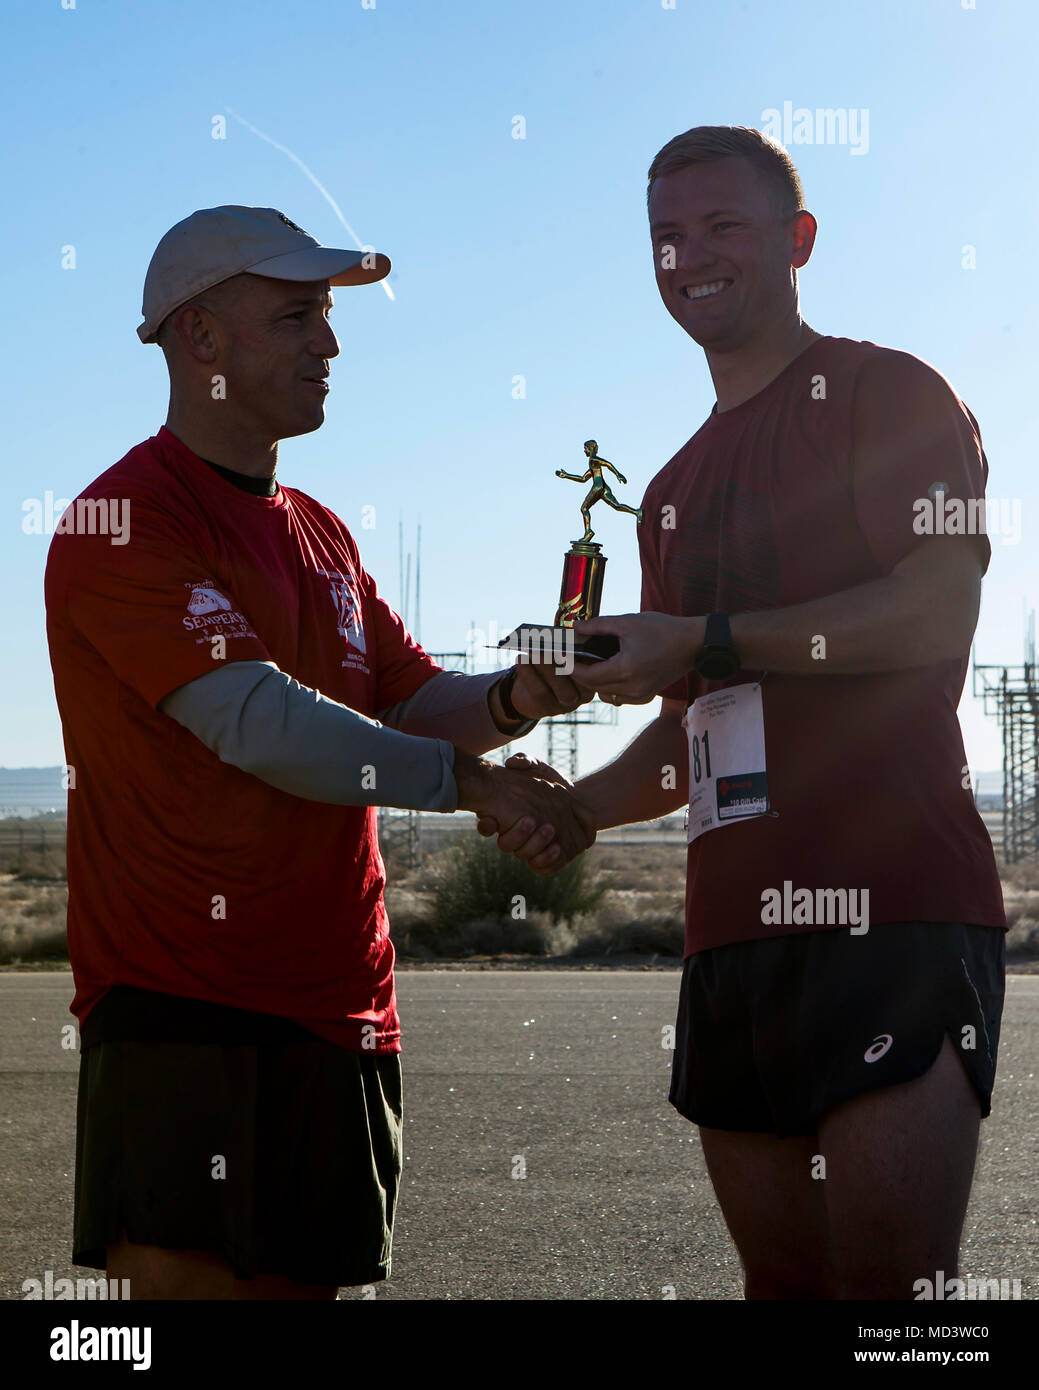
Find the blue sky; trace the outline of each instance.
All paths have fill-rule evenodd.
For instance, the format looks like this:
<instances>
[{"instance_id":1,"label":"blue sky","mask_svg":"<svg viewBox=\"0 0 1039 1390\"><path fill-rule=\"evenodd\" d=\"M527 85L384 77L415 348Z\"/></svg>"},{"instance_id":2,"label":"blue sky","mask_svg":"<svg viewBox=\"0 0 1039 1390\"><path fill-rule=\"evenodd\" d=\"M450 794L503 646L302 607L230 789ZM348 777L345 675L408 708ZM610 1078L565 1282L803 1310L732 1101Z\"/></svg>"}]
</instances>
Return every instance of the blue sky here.
<instances>
[{"instance_id":1,"label":"blue sky","mask_svg":"<svg viewBox=\"0 0 1039 1390\"><path fill-rule=\"evenodd\" d=\"M328 202L295 163L227 114L228 107L292 151L314 172L362 240L391 255L393 301L378 287L337 291L333 322L341 342L323 429L282 444L278 477L322 499L354 529L367 567L398 607L398 517L411 547L422 522L422 642L431 652L464 649L470 627L506 632L520 620L552 619L564 550L577 531L580 489L553 478L556 467L579 472L582 440L594 435L637 495L709 413L714 397L702 352L669 318L656 296L645 213L645 170L670 136L695 124L765 125L769 108L835 108L868 115L868 144L790 144L820 236L800 280L802 313L816 330L903 348L946 374L980 422L990 469L989 495L1020 501L1023 532L1017 545L995 538L976 643L979 661L1021 662L1024 607L1036 601L1037 417L1033 336L1039 296L1031 266L1037 205L1032 102L1037 9L1029 0L887 0L834 6L829 0L759 0L710 7L685 0L528 0L522 5L470 0L338 0L334 3L108 3L50 0L6 6L3 286L7 330L1 344L6 451L0 470L3 700L0 766L51 764L64 760L44 635L42 577L49 536L22 534L26 499L71 496L164 422L168 383L160 350L136 339L144 273L158 238L190 211L227 202L278 207L325 244L352 246ZM609 557L603 612L637 610L640 580L632 519L610 513L596 526ZM972 768L999 766L999 731L968 693L959 710ZM606 761L652 712L623 710L619 727L582 735L582 771ZM216 116L227 117L227 139L211 138ZM375 506L375 529L362 529L363 507ZM63 247L75 247L75 269L61 268ZM974 247L975 269L963 269L963 247Z\"/></svg>"}]
</instances>

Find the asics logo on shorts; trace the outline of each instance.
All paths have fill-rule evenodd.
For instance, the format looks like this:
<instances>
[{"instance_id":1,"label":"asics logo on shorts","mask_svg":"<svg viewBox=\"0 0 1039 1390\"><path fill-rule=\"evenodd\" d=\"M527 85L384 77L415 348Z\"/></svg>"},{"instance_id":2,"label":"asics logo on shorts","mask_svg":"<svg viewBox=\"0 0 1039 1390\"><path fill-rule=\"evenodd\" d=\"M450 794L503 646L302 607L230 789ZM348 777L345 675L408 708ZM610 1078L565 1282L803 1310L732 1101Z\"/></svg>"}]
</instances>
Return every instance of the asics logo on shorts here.
<instances>
[{"instance_id":1,"label":"asics logo on shorts","mask_svg":"<svg viewBox=\"0 0 1039 1390\"><path fill-rule=\"evenodd\" d=\"M893 1044L893 1036L886 1034L882 1034L877 1037L864 1053L864 1060L868 1063L875 1062L884 1056Z\"/></svg>"}]
</instances>

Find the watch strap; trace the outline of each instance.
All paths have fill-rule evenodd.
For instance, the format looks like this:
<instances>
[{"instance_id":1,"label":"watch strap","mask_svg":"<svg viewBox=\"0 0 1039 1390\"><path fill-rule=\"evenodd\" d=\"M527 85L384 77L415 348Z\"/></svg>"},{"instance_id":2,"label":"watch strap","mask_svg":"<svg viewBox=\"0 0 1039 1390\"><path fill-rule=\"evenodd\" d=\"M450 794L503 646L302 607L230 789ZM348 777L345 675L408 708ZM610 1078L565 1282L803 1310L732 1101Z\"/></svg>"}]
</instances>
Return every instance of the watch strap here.
<instances>
[{"instance_id":1,"label":"watch strap","mask_svg":"<svg viewBox=\"0 0 1039 1390\"><path fill-rule=\"evenodd\" d=\"M708 648L715 647L733 647L731 629L728 615L721 612L713 612L707 615L703 646Z\"/></svg>"},{"instance_id":2,"label":"watch strap","mask_svg":"<svg viewBox=\"0 0 1039 1390\"><path fill-rule=\"evenodd\" d=\"M740 670L740 660L733 643L728 615L720 612L713 612L707 615L704 633L704 641L694 661L694 668L701 677L708 680L728 679Z\"/></svg>"},{"instance_id":3,"label":"watch strap","mask_svg":"<svg viewBox=\"0 0 1039 1390\"><path fill-rule=\"evenodd\" d=\"M528 722L528 717L521 714L512 703L511 694L515 682L517 669L514 665L509 673L497 686L499 697L503 712L510 721L523 723Z\"/></svg>"}]
</instances>

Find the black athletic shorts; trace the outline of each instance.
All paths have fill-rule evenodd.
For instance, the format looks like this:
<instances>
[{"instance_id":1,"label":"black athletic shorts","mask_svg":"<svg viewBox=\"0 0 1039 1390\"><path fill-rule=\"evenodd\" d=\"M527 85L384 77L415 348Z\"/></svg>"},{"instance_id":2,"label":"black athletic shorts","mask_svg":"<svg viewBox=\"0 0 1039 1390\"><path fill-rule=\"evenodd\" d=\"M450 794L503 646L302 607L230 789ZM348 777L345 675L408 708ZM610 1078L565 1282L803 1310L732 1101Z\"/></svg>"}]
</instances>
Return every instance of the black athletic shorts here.
<instances>
[{"instance_id":1,"label":"black athletic shorts","mask_svg":"<svg viewBox=\"0 0 1039 1390\"><path fill-rule=\"evenodd\" d=\"M130 1242L220 1253L241 1278L273 1273L301 1283L346 1286L379 1282L390 1276L392 1224L401 1170L402 1093L399 1055L355 1054L308 1033L300 1041L235 1045L209 1043L108 1041L87 1048L81 1056L78 1092L73 1263L104 1270L107 1244L116 1242L123 1227Z\"/></svg>"},{"instance_id":2,"label":"black athletic shorts","mask_svg":"<svg viewBox=\"0 0 1039 1390\"><path fill-rule=\"evenodd\" d=\"M1005 986L1005 933L999 928L951 923L910 922L874 925L862 936L837 928L727 945L691 955L684 961L669 1100L681 1114L698 1125L725 1130L773 1133L781 1137L815 1134L820 1118L836 1105L868 1091L916 1079L930 1070L948 1033L980 1098L982 1119L990 1114Z\"/></svg>"}]
</instances>

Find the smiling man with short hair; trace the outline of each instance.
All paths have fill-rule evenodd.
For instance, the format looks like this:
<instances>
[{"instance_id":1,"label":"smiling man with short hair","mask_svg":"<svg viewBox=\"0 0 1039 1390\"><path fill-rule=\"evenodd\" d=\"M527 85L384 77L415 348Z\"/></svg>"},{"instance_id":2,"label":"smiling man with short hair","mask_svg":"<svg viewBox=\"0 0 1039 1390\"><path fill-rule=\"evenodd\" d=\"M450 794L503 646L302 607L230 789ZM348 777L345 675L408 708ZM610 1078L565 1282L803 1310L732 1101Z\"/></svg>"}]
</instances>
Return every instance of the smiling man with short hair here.
<instances>
[{"instance_id":1,"label":"smiling man with short hair","mask_svg":"<svg viewBox=\"0 0 1039 1390\"><path fill-rule=\"evenodd\" d=\"M982 499L988 471L976 420L939 372L906 352L816 332L799 315L798 273L809 261L818 229L787 151L754 129L700 126L669 141L650 166L648 201L657 286L668 313L704 351L717 399L709 417L650 484L641 507L642 613L577 623L576 635L617 634L621 651L607 663L574 672L578 685L618 704L662 698L661 713L614 763L575 786L599 829L658 817L689 803L685 954L670 1101L700 1129L708 1171L744 1266L747 1298L912 1299L916 1281L955 1271L982 1116L989 1115L1003 1002L1006 924L993 848L973 801L957 714L990 546L985 534L925 534L917 523L933 503Z\"/></svg>"}]
</instances>

